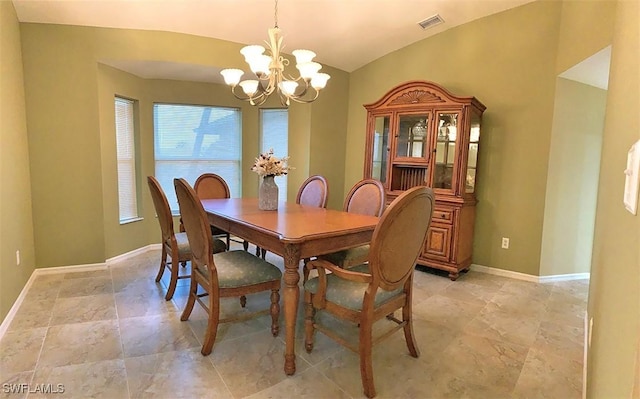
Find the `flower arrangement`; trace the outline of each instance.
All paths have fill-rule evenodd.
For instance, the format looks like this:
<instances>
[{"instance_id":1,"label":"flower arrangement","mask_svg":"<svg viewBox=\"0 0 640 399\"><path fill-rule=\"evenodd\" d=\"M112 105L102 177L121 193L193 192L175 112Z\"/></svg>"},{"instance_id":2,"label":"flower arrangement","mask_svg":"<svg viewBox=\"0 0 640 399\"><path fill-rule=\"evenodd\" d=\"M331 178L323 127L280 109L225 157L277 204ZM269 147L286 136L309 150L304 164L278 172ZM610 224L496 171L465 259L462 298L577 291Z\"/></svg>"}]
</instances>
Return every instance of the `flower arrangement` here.
<instances>
[{"instance_id":1,"label":"flower arrangement","mask_svg":"<svg viewBox=\"0 0 640 399\"><path fill-rule=\"evenodd\" d=\"M274 156L274 150L270 149L269 151L261 154L255 161L254 165L252 166L251 170L255 172L260 176L279 176L288 174L288 172L294 168L288 165L289 157L287 156L280 158Z\"/></svg>"}]
</instances>

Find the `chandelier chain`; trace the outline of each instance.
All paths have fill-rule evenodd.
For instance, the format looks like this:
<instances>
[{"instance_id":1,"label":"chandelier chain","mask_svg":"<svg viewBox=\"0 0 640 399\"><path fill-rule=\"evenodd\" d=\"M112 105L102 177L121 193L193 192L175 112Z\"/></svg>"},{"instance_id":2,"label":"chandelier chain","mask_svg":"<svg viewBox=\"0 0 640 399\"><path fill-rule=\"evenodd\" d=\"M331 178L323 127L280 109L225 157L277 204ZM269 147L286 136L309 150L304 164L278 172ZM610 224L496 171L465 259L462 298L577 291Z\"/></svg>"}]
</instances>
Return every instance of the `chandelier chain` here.
<instances>
[{"instance_id":1,"label":"chandelier chain","mask_svg":"<svg viewBox=\"0 0 640 399\"><path fill-rule=\"evenodd\" d=\"M278 28L278 0L275 0L275 10L274 14L275 28Z\"/></svg>"}]
</instances>

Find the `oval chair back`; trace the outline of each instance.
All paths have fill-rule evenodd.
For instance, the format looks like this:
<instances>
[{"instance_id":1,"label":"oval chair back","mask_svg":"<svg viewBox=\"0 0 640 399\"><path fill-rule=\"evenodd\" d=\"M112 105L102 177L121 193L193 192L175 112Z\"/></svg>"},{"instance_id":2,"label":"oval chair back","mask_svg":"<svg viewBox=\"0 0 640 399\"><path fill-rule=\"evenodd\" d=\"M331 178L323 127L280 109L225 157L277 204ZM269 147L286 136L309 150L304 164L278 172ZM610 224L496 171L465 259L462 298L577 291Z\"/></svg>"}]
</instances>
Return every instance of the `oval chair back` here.
<instances>
[{"instance_id":1,"label":"oval chair back","mask_svg":"<svg viewBox=\"0 0 640 399\"><path fill-rule=\"evenodd\" d=\"M163 190L156 178L152 176L147 177L148 184L155 209L161 229L162 239L163 244L164 244L171 240L174 233L174 226L169 203Z\"/></svg>"},{"instance_id":2,"label":"oval chair back","mask_svg":"<svg viewBox=\"0 0 640 399\"><path fill-rule=\"evenodd\" d=\"M183 224L190 244L192 257L192 273L197 271L204 274L208 267L215 275L215 264L213 263L212 238L210 230L210 226L207 221L208 220L203 207L194 189L183 179L174 179L174 184L179 204Z\"/></svg>"},{"instance_id":3,"label":"oval chair back","mask_svg":"<svg viewBox=\"0 0 640 399\"><path fill-rule=\"evenodd\" d=\"M198 177L194 184L194 189L199 199L219 199L230 198L230 190L225 180L219 175L212 173L204 173Z\"/></svg>"},{"instance_id":4,"label":"oval chair back","mask_svg":"<svg viewBox=\"0 0 640 399\"><path fill-rule=\"evenodd\" d=\"M373 233L369 255L369 267L373 280L373 285L377 282L381 288L388 291L396 289L402 285L412 273L421 250L425 241L430 224L435 200L433 190L423 186L404 191L386 210Z\"/></svg>"},{"instance_id":5,"label":"oval chair back","mask_svg":"<svg viewBox=\"0 0 640 399\"><path fill-rule=\"evenodd\" d=\"M316 207L325 208L327 204L328 194L328 184L325 178L319 175L315 175L310 177L303 182L297 194L296 201L297 204L312 206Z\"/></svg>"},{"instance_id":6,"label":"oval chair back","mask_svg":"<svg viewBox=\"0 0 640 399\"><path fill-rule=\"evenodd\" d=\"M379 181L372 179L364 179L355 184L345 198L343 209L345 212L375 216L381 216L385 208L386 197L383 185Z\"/></svg>"}]
</instances>

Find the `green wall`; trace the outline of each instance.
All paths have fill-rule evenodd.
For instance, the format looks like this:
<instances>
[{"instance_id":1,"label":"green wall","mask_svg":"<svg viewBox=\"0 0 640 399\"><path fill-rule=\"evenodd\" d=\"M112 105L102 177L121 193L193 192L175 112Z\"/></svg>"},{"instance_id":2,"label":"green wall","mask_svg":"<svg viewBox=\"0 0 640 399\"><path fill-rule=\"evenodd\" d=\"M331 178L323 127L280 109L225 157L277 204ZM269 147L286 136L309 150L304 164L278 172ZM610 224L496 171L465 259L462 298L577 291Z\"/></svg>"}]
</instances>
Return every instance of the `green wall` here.
<instances>
[{"instance_id":1,"label":"green wall","mask_svg":"<svg viewBox=\"0 0 640 399\"><path fill-rule=\"evenodd\" d=\"M597 198L598 183L607 91L591 86L559 77L557 82L546 191L540 267L540 276L547 276L590 272Z\"/></svg>"},{"instance_id":2,"label":"green wall","mask_svg":"<svg viewBox=\"0 0 640 399\"><path fill-rule=\"evenodd\" d=\"M591 28L571 35L562 24L568 19L593 18L593 13L581 14L579 4L573 4L568 12L562 2L536 1L447 31L389 54L352 73L350 86L347 143L348 152L345 163L345 188L361 178L363 169L366 113L362 105L376 101L392 87L402 82L413 79L434 81L441 84L455 94L475 96L488 107L483 117L477 191L478 204L474 240L473 263L533 275L539 275L541 243L555 92L560 38L568 44L578 34L590 52L562 56L574 64L601 49L601 43L611 39L611 21L607 18L587 21ZM605 18L616 3L604 1L596 4ZM510 250L500 249L501 237L510 237ZM579 18L567 16L569 12L580 14ZM590 10L595 6L585 4Z\"/></svg>"},{"instance_id":3,"label":"green wall","mask_svg":"<svg viewBox=\"0 0 640 399\"><path fill-rule=\"evenodd\" d=\"M0 179L1 183L0 188L0 320L4 319L35 268L35 251L33 234L32 203L31 196L29 158L23 76L19 25L12 2L0 1L0 86ZM16 266L16 253L19 249L21 264Z\"/></svg>"},{"instance_id":4,"label":"green wall","mask_svg":"<svg viewBox=\"0 0 640 399\"><path fill-rule=\"evenodd\" d=\"M107 66L112 60L149 60L187 63L220 67L244 67L239 44L188 35L163 32L95 28L26 23L21 25L26 93L28 132L31 160L36 258L36 267L45 267L100 263L107 259L158 241L157 224L144 178L153 172L153 140L152 107L154 102L165 102L240 107L243 112L243 196L257 195L258 177L249 169L259 152L259 109L235 99L226 85L142 79ZM344 151L343 125L346 118L345 102L348 88L348 73L333 68L324 67L332 76L328 87L313 105L290 107L290 162L298 168L290 174L289 198L295 198L297 187L311 172L325 175L336 186L332 193L341 207L344 164L339 161ZM118 219L113 103L114 94L139 100L143 221L120 225ZM328 137L339 160L323 163L321 151L316 151L314 145L323 146L323 137ZM278 107L279 102L270 100L264 107ZM330 124L326 115L332 115L337 123Z\"/></svg>"},{"instance_id":5,"label":"green wall","mask_svg":"<svg viewBox=\"0 0 640 399\"><path fill-rule=\"evenodd\" d=\"M633 215L624 209L622 198L624 187L624 176L622 172L626 167L627 153L631 145L640 139L640 1L619 1L612 48L612 55L602 151L591 278L588 312L593 319L592 343L588 356L587 398L631 398L634 381L636 386L640 385L640 365L634 363L637 359L640 340L640 213Z\"/></svg>"}]
</instances>

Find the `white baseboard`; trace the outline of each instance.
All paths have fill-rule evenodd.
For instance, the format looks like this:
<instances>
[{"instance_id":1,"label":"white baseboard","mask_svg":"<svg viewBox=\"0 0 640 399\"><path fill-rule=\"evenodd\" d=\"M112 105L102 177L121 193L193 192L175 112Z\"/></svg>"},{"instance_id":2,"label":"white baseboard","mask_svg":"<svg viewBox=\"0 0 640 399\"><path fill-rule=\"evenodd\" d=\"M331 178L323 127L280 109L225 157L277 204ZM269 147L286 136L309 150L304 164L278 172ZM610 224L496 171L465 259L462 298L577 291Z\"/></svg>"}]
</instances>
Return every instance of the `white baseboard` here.
<instances>
[{"instance_id":1,"label":"white baseboard","mask_svg":"<svg viewBox=\"0 0 640 399\"><path fill-rule=\"evenodd\" d=\"M104 262L108 265L125 260L146 252L153 250L162 248L162 244L159 243L155 244L151 244L131 251L108 259Z\"/></svg>"},{"instance_id":2,"label":"white baseboard","mask_svg":"<svg viewBox=\"0 0 640 399\"><path fill-rule=\"evenodd\" d=\"M470 265L471 270L499 276L522 280L539 283L547 283L559 281L564 281L586 279L590 279L590 273L580 273L545 276L537 276L523 273L500 269L474 264Z\"/></svg>"},{"instance_id":3,"label":"white baseboard","mask_svg":"<svg viewBox=\"0 0 640 399\"><path fill-rule=\"evenodd\" d=\"M35 270L29 278L27 282L21 291L18 297L11 308L0 326L0 341L4 335L22 303L27 294L28 291L36 277Z\"/></svg>"},{"instance_id":4,"label":"white baseboard","mask_svg":"<svg viewBox=\"0 0 640 399\"><path fill-rule=\"evenodd\" d=\"M32 273L10 310L0 325L0 340L3 337L21 305L34 281L38 276L74 272L82 272L89 271L106 270L108 266L116 262L124 260L143 253L149 251L161 248L161 244L151 244L144 247L108 259L103 263L79 265L62 266L46 268L36 268Z\"/></svg>"}]
</instances>

